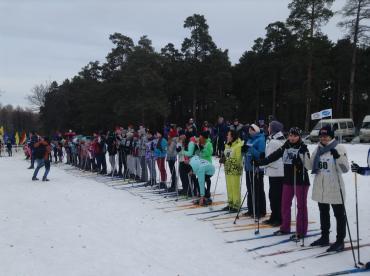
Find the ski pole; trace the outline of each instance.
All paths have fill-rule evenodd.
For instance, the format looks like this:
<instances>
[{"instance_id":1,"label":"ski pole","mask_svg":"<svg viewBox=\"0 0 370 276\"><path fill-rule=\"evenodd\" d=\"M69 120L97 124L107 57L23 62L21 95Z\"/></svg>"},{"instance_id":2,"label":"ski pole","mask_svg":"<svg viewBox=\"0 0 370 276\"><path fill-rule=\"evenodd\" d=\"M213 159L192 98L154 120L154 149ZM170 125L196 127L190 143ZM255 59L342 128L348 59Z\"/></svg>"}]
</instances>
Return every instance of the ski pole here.
<instances>
[{"instance_id":1,"label":"ski pole","mask_svg":"<svg viewBox=\"0 0 370 276\"><path fill-rule=\"evenodd\" d=\"M260 194L261 184L259 176L259 171L256 171L257 175L257 202L256 206L258 206L258 210L257 223L257 231L255 231L255 235L259 234L260 232L260 218L261 214L260 203ZM255 169L258 170L258 167Z\"/></svg>"},{"instance_id":2,"label":"ski pole","mask_svg":"<svg viewBox=\"0 0 370 276\"><path fill-rule=\"evenodd\" d=\"M179 167L180 161L178 157L176 161L177 162L177 166L176 165L175 163L176 168L177 167L177 168L176 177L176 183L175 187L176 191L176 201L178 201L179 197L178 185L179 179Z\"/></svg>"},{"instance_id":3,"label":"ski pole","mask_svg":"<svg viewBox=\"0 0 370 276\"><path fill-rule=\"evenodd\" d=\"M214 199L215 196L218 183L220 172L222 165L221 163L218 170L218 172L215 185L214 192L212 197L212 201L213 203Z\"/></svg>"},{"instance_id":4,"label":"ski pole","mask_svg":"<svg viewBox=\"0 0 370 276\"><path fill-rule=\"evenodd\" d=\"M297 185L296 180L297 174L297 170L295 165L293 165L294 177L293 185L294 189L294 209L295 213L294 216L296 219L297 222ZM297 227L298 223L296 223L295 240L297 245L298 239L298 231Z\"/></svg>"},{"instance_id":5,"label":"ski pole","mask_svg":"<svg viewBox=\"0 0 370 276\"><path fill-rule=\"evenodd\" d=\"M346 222L347 227L349 235L351 247L352 255L353 255L354 265L356 267L358 267L356 260L353 244L353 241L351 235L348 219L345 205L343 193L341 185L341 183L338 170L337 165L336 159L334 157L334 164L337 176L338 183L340 192L341 200L343 205Z\"/></svg>"},{"instance_id":6,"label":"ski pole","mask_svg":"<svg viewBox=\"0 0 370 276\"><path fill-rule=\"evenodd\" d=\"M252 161L252 170L253 168L252 177L252 197L253 211L254 223L256 223L256 209L255 188L255 164L253 159ZM257 230L255 230L255 235L258 234L259 231Z\"/></svg>"},{"instance_id":7,"label":"ski pole","mask_svg":"<svg viewBox=\"0 0 370 276\"><path fill-rule=\"evenodd\" d=\"M303 154L302 171L302 193L301 191L302 200L304 199L305 195L305 187L304 189L305 181L305 153ZM306 213L304 208L303 213L304 211L302 218L302 226L304 225L305 215ZM304 247L305 245L305 235L303 235L302 240L301 247ZM307 209L307 203L306 206L304 206L302 207ZM308 218L307 219L308 221Z\"/></svg>"},{"instance_id":8,"label":"ski pole","mask_svg":"<svg viewBox=\"0 0 370 276\"><path fill-rule=\"evenodd\" d=\"M364 265L360 260L360 243L359 224L358 207L358 192L357 177L357 173L355 173L355 189L356 207L356 219L357 237L357 242L358 264L360 265Z\"/></svg>"},{"instance_id":9,"label":"ski pole","mask_svg":"<svg viewBox=\"0 0 370 276\"><path fill-rule=\"evenodd\" d=\"M247 190L245 193L245 195L241 204L240 204L238 212L234 220L233 224L236 224L236 220L239 219L239 215L241 211L243 205L247 196L248 192Z\"/></svg>"}]
</instances>

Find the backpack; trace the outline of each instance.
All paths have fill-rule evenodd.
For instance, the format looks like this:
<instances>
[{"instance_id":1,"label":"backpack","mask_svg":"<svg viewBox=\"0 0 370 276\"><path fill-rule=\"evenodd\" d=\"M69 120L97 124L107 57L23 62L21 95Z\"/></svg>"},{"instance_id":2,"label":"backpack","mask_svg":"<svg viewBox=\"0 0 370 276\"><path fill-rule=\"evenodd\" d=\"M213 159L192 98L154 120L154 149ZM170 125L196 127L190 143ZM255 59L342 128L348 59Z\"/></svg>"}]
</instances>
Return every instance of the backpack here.
<instances>
[{"instance_id":1,"label":"backpack","mask_svg":"<svg viewBox=\"0 0 370 276\"><path fill-rule=\"evenodd\" d=\"M46 146L44 145L39 145L39 146L34 148L34 155L35 159L43 159L45 155L46 151Z\"/></svg>"}]
</instances>

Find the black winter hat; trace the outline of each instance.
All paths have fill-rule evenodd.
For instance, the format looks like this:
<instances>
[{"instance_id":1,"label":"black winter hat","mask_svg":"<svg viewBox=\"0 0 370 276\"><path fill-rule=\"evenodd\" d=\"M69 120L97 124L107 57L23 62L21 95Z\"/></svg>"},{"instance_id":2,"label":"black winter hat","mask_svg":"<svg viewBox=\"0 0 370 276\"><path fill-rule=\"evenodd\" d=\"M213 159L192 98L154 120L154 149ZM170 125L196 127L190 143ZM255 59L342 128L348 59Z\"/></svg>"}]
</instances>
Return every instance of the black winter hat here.
<instances>
[{"instance_id":1,"label":"black winter hat","mask_svg":"<svg viewBox=\"0 0 370 276\"><path fill-rule=\"evenodd\" d=\"M290 134L297 136L302 136L302 130L300 128L296 127L292 127L289 131L289 135Z\"/></svg>"},{"instance_id":2,"label":"black winter hat","mask_svg":"<svg viewBox=\"0 0 370 276\"><path fill-rule=\"evenodd\" d=\"M328 136L332 138L333 138L335 137L334 132L334 131L331 127L330 125L325 125L327 126L322 127L319 132L319 137L327 135Z\"/></svg>"},{"instance_id":3,"label":"black winter hat","mask_svg":"<svg viewBox=\"0 0 370 276\"><path fill-rule=\"evenodd\" d=\"M200 136L204 137L206 139L210 138L209 137L209 131L205 131L201 132Z\"/></svg>"}]
</instances>

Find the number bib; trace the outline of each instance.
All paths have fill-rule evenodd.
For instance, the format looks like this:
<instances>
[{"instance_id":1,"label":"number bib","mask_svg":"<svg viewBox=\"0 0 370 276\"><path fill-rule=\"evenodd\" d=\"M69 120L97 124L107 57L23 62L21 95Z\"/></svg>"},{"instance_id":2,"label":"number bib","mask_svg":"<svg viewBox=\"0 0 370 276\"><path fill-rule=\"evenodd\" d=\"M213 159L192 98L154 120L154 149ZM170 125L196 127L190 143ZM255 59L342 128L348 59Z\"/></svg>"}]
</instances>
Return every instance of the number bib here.
<instances>
[{"instance_id":1,"label":"number bib","mask_svg":"<svg viewBox=\"0 0 370 276\"><path fill-rule=\"evenodd\" d=\"M333 167L332 165L333 161L333 157L325 157L321 156L320 158L319 165L319 173L324 174L330 174L332 173L331 168Z\"/></svg>"},{"instance_id":2,"label":"number bib","mask_svg":"<svg viewBox=\"0 0 370 276\"><path fill-rule=\"evenodd\" d=\"M224 152L225 156L227 159L231 157L232 155L232 149L228 148L229 149L225 149Z\"/></svg>"},{"instance_id":3,"label":"number bib","mask_svg":"<svg viewBox=\"0 0 370 276\"><path fill-rule=\"evenodd\" d=\"M298 154L299 149L291 148L284 150L283 158L283 162L284 164L288 164L291 165L292 163L293 158L295 158Z\"/></svg>"}]
</instances>

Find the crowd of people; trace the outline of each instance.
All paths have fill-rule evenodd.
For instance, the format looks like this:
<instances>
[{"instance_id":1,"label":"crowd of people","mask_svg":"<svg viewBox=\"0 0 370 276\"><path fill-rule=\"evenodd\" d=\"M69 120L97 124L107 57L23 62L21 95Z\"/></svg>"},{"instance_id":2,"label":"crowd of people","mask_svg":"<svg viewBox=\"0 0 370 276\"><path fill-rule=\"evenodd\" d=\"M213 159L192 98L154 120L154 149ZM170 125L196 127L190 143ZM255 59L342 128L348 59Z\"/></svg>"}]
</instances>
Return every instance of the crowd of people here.
<instances>
[{"instance_id":1,"label":"crowd of people","mask_svg":"<svg viewBox=\"0 0 370 276\"><path fill-rule=\"evenodd\" d=\"M5 143L3 140L3 138L2 140L0 136L0 157L2 156L2 152L5 151L8 155L8 157L11 157L13 154L13 147L11 139L8 138Z\"/></svg>"},{"instance_id":2,"label":"crowd of people","mask_svg":"<svg viewBox=\"0 0 370 276\"><path fill-rule=\"evenodd\" d=\"M227 205L223 210L231 212L239 212L242 204L241 186L245 177L247 191L246 196L247 211L244 215L258 220L266 217L266 198L264 186L264 175L269 176L269 197L271 216L262 222L279 228L274 235L286 235L291 233L291 208L294 198L297 211L296 218L296 230L290 239L298 240L306 236L308 229L308 219L307 200L310 183L308 170L314 175L312 199L318 203L318 209L320 213L321 237L310 245L315 246L328 246L328 251L340 251L344 249L344 240L346 236L345 187L342 176L351 169L345 147L336 141L334 131L329 124L324 126L319 131L320 140L312 154L302 138L302 132L297 126L285 131L282 123L276 120L271 120L268 125L257 123L242 125L237 118L230 125L221 116L213 128L206 122L199 128L191 118L184 128L173 125L154 131L141 126L135 129L131 126L127 128L118 127L113 131L95 133L91 136L77 135L71 131L63 135L59 133L50 139L32 133L25 149L25 153L32 160L29 169L35 169L32 180L38 180L37 176L39 169L45 166L45 173L42 180L47 181L51 162L59 163L66 159L66 163L84 170L108 176L137 181L188 197L195 197L194 203L203 206L212 204L211 179L216 172L213 155L219 158L219 168L224 167L227 190ZM331 244L329 239L330 225L330 208L333 209L337 225L336 241ZM352 171L363 175L370 174L370 169L352 163ZM107 172L107 156L111 170ZM370 164L370 150L368 160Z\"/></svg>"}]
</instances>

